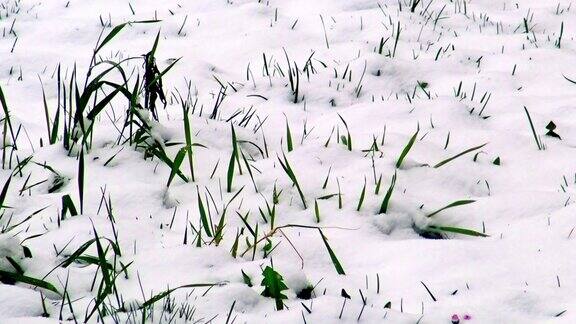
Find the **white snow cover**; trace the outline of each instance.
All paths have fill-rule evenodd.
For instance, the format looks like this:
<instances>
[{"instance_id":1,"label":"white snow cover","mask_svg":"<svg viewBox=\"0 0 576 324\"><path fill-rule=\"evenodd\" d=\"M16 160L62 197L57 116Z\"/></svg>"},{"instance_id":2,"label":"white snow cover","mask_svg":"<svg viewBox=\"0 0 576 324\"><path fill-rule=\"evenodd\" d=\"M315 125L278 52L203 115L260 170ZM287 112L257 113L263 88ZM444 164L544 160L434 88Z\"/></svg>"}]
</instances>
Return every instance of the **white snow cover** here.
<instances>
[{"instance_id":1,"label":"white snow cover","mask_svg":"<svg viewBox=\"0 0 576 324\"><path fill-rule=\"evenodd\" d=\"M105 205L111 202L121 257L107 249L107 262L130 266L115 281L127 309L169 288L200 283L218 284L211 288L182 288L169 296L175 310L166 311L166 298L155 303L149 323L450 323L454 314L464 323L576 323L576 205L576 83L576 10L568 0L420 0L411 11L412 0L195 0L191 1L115 0L0 0L0 82L18 139L11 167L0 170L0 185L11 179L1 213L0 227L3 231L39 210L30 220L0 236L0 271L17 272L7 257L21 266L24 276L45 280L70 299L24 282L0 285L0 323L50 323L83 321L94 306L102 271L95 265L74 263L64 268L62 261L96 235L116 241ZM78 150L64 150L61 114L57 142L49 146L42 93L44 89L52 127L58 105L57 68L66 87L75 66L81 88L100 32L106 35L123 22L160 20L128 25L98 53L97 61L139 57L122 65L130 76L129 87L143 74L143 58L160 34L156 55L159 71L181 58L161 79L169 102L165 108L158 102L159 120L151 130L157 139L173 144L165 148L172 161L186 142L179 94L198 103L189 113L193 141L204 146L193 146L195 181L185 182L177 175L167 189L171 168L157 158L151 159L128 143L117 144L128 102L119 96L96 118L91 148L84 152L83 213L60 221L63 195L69 194L80 213ZM262 296L262 270L272 265L287 285L284 310L276 311L274 299ZM120 310L114 293L104 301L111 311L102 319L97 311L88 321L141 323L142 312ZM233 148L230 123L234 125L239 147L251 168L254 184L241 155L236 165L231 193L226 191L228 167ZM224 213L223 237L219 245L202 230L197 191L214 229ZM419 234L429 226L462 227L488 237L443 233L444 239L428 239ZM305 209L297 189L281 167L285 154L308 204ZM339 274L316 226L320 227L346 274ZM288 61L299 78L297 103L290 85ZM386 213L378 213L395 173L396 181ZM48 193L57 176L42 164L48 165L64 179L63 188ZM275 226L299 225L273 230L265 205L275 208ZM400 167L395 164L415 132L415 141ZM312 300L295 296L307 285L315 286ZM487 144L436 168L437 163L482 144ZM474 200L426 217L454 201ZM561 139L545 135L552 120ZM16 172L16 157L32 161ZM95 243L81 255L98 256ZM191 178L186 157L179 169ZM215 105L223 97L216 118L209 118ZM252 251L256 224L260 243ZM265 254L266 236L275 248ZM231 255L239 232L238 256ZM242 271L252 280L252 288L244 282ZM105 85L99 99L113 91ZM23 245L33 256L25 258ZM347 128L352 142L348 151ZM525 108L529 111L536 141ZM351 299L341 297L343 288Z\"/></svg>"}]
</instances>

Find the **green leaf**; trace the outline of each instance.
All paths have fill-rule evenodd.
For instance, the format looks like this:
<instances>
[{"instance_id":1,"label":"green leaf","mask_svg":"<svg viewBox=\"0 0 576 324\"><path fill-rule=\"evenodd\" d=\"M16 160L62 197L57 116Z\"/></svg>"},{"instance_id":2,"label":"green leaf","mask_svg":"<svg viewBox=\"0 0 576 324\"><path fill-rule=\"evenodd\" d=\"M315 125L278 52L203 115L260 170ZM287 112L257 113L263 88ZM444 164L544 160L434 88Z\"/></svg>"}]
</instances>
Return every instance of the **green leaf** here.
<instances>
[{"instance_id":1,"label":"green leaf","mask_svg":"<svg viewBox=\"0 0 576 324\"><path fill-rule=\"evenodd\" d=\"M460 201L456 201L429 214L425 217L431 217L439 213L444 210L455 207L465 205L470 204L475 202L475 200L458 200Z\"/></svg>"},{"instance_id":2,"label":"green leaf","mask_svg":"<svg viewBox=\"0 0 576 324\"><path fill-rule=\"evenodd\" d=\"M200 195L198 187L197 188L197 196L199 212L202 224L205 231L208 236L208 237L212 237L212 235L207 217L206 211Z\"/></svg>"},{"instance_id":3,"label":"green leaf","mask_svg":"<svg viewBox=\"0 0 576 324\"><path fill-rule=\"evenodd\" d=\"M356 210L359 211L360 211L361 208L365 197L366 185L366 177L364 177L364 184L360 195L358 204Z\"/></svg>"},{"instance_id":4,"label":"green leaf","mask_svg":"<svg viewBox=\"0 0 576 324\"><path fill-rule=\"evenodd\" d=\"M396 168L400 168L402 164L403 161L409 152L413 145L416 139L419 132L419 128L413 135L409 141L404 148L399 157L396 164Z\"/></svg>"},{"instance_id":5,"label":"green leaf","mask_svg":"<svg viewBox=\"0 0 576 324\"><path fill-rule=\"evenodd\" d=\"M181 58L177 58L179 59L174 60L171 64L155 77L148 85L149 86L155 84L159 79L160 81L161 77L167 73Z\"/></svg>"},{"instance_id":6,"label":"green leaf","mask_svg":"<svg viewBox=\"0 0 576 324\"><path fill-rule=\"evenodd\" d=\"M252 287L253 285L250 277L242 270L241 271L243 279L243 281L248 287Z\"/></svg>"},{"instance_id":7,"label":"green leaf","mask_svg":"<svg viewBox=\"0 0 576 324\"><path fill-rule=\"evenodd\" d=\"M304 209L307 209L307 205L305 197L303 192L292 169L284 153L283 155L283 161L281 160L279 156L277 156L282 168L292 181L293 183L296 187L303 205Z\"/></svg>"},{"instance_id":8,"label":"green leaf","mask_svg":"<svg viewBox=\"0 0 576 324\"><path fill-rule=\"evenodd\" d=\"M115 26L112 30L97 47L94 52L95 55L103 46L104 46L109 42L127 25L145 23L155 23L161 21L159 20L141 20L143 21L138 21L128 22Z\"/></svg>"},{"instance_id":9,"label":"green leaf","mask_svg":"<svg viewBox=\"0 0 576 324\"><path fill-rule=\"evenodd\" d=\"M8 189L12 178L10 176L4 185L2 190L0 194L0 209L5 208L7 207L4 204Z\"/></svg>"},{"instance_id":10,"label":"green leaf","mask_svg":"<svg viewBox=\"0 0 576 324\"><path fill-rule=\"evenodd\" d=\"M287 151L290 152L293 150L293 144L292 137L288 121L286 118L286 128L287 146Z\"/></svg>"},{"instance_id":11,"label":"green leaf","mask_svg":"<svg viewBox=\"0 0 576 324\"><path fill-rule=\"evenodd\" d=\"M169 187L174 177L179 171L182 163L186 154L186 148L181 148L178 152L171 166L171 172L167 182L167 187Z\"/></svg>"},{"instance_id":12,"label":"green leaf","mask_svg":"<svg viewBox=\"0 0 576 324\"><path fill-rule=\"evenodd\" d=\"M397 177L397 173L396 170L393 176L389 187L380 207L379 214L386 213L388 209L388 207L395 185Z\"/></svg>"},{"instance_id":13,"label":"green leaf","mask_svg":"<svg viewBox=\"0 0 576 324\"><path fill-rule=\"evenodd\" d=\"M276 305L276 310L282 310L284 307L283 300L288 298L282 292L288 289L283 280L283 277L271 267L267 266L263 271L262 274L264 277L261 283L264 289L261 295L267 297L274 298Z\"/></svg>"},{"instance_id":14,"label":"green leaf","mask_svg":"<svg viewBox=\"0 0 576 324\"><path fill-rule=\"evenodd\" d=\"M435 165L434 164L434 168L438 168L444 165L461 156L479 149L485 146L488 143L484 143L484 144L474 147L468 149L462 152L451 157L440 162Z\"/></svg>"},{"instance_id":15,"label":"green leaf","mask_svg":"<svg viewBox=\"0 0 576 324\"><path fill-rule=\"evenodd\" d=\"M152 297L144 302L139 308L139 309L143 309L152 305L156 302L168 296L173 292L180 289L189 288L209 287L213 287L217 284L186 284L188 285L183 285L175 288L169 289Z\"/></svg>"},{"instance_id":16,"label":"green leaf","mask_svg":"<svg viewBox=\"0 0 576 324\"><path fill-rule=\"evenodd\" d=\"M3 109L5 122L7 123L9 128L12 140L12 144L15 150L16 148L16 138L12 125L8 107L6 101L5 96L3 92L1 86L0 89L0 105L1 103Z\"/></svg>"},{"instance_id":17,"label":"green leaf","mask_svg":"<svg viewBox=\"0 0 576 324\"><path fill-rule=\"evenodd\" d=\"M80 153L78 171L78 188L80 203L80 214L83 214L84 198L84 176L85 168L84 157L84 153L83 148Z\"/></svg>"},{"instance_id":18,"label":"green leaf","mask_svg":"<svg viewBox=\"0 0 576 324\"><path fill-rule=\"evenodd\" d=\"M238 153L237 152L237 142L236 135L233 124L231 122L232 142L232 151L227 172L227 192L231 193L232 189L232 186L234 174L235 164L236 158Z\"/></svg>"},{"instance_id":19,"label":"green leaf","mask_svg":"<svg viewBox=\"0 0 576 324\"><path fill-rule=\"evenodd\" d=\"M6 256L6 258L8 261L16 271L16 273L22 275L24 274L24 270L22 268L12 257L8 256Z\"/></svg>"},{"instance_id":20,"label":"green leaf","mask_svg":"<svg viewBox=\"0 0 576 324\"><path fill-rule=\"evenodd\" d=\"M437 232L448 232L477 237L488 237L489 235L472 230L463 228L456 227L440 226L429 226L425 229L428 231Z\"/></svg>"},{"instance_id":21,"label":"green leaf","mask_svg":"<svg viewBox=\"0 0 576 324\"><path fill-rule=\"evenodd\" d=\"M114 27L112 30L97 47L94 51L94 55L95 54L104 46L114 38L125 26L129 24L130 23L124 23Z\"/></svg>"},{"instance_id":22,"label":"green leaf","mask_svg":"<svg viewBox=\"0 0 576 324\"><path fill-rule=\"evenodd\" d=\"M327 249L330 256L332 262L338 274L343 275L345 275L345 272L341 264L336 256L334 252L328 243L327 239L320 228L318 228L319 231L323 241Z\"/></svg>"},{"instance_id":23,"label":"green leaf","mask_svg":"<svg viewBox=\"0 0 576 324\"><path fill-rule=\"evenodd\" d=\"M61 219L64 220L68 212L70 212L71 216L76 216L79 214L78 213L70 195L66 194L67 195L62 196L62 206Z\"/></svg>"},{"instance_id":24,"label":"green leaf","mask_svg":"<svg viewBox=\"0 0 576 324\"><path fill-rule=\"evenodd\" d=\"M28 284L37 287L45 289L53 292L59 295L61 295L59 291L50 283L36 278L26 276L21 274L0 270L0 277L11 279L13 281Z\"/></svg>"}]
</instances>

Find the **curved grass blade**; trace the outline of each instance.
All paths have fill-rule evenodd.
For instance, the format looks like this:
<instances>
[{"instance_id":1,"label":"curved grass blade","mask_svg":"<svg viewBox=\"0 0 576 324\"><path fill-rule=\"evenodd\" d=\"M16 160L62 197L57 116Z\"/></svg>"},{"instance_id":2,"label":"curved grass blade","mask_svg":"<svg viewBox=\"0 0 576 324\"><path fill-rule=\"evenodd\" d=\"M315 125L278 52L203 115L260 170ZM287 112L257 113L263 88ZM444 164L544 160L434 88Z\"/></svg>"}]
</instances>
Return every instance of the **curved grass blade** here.
<instances>
[{"instance_id":1,"label":"curved grass blade","mask_svg":"<svg viewBox=\"0 0 576 324\"><path fill-rule=\"evenodd\" d=\"M11 279L13 281L28 284L37 287L45 289L53 292L61 296L61 294L55 287L55 286L48 282L39 279L8 271L0 270L0 277Z\"/></svg>"},{"instance_id":2,"label":"curved grass blade","mask_svg":"<svg viewBox=\"0 0 576 324\"><path fill-rule=\"evenodd\" d=\"M439 213L444 210L455 207L465 205L470 204L475 202L475 200L459 200L439 209L434 212L427 215L425 216L427 217L431 217Z\"/></svg>"},{"instance_id":3,"label":"curved grass blade","mask_svg":"<svg viewBox=\"0 0 576 324\"><path fill-rule=\"evenodd\" d=\"M438 168L452 161L461 156L479 149L488 144L486 143L483 144L475 147L473 147L468 149L462 152L451 157L440 162L435 165L434 164L434 168Z\"/></svg>"},{"instance_id":4,"label":"curved grass blade","mask_svg":"<svg viewBox=\"0 0 576 324\"><path fill-rule=\"evenodd\" d=\"M165 291L154 296L144 302L138 309L142 309L148 307L152 305L156 302L168 296L173 292L180 289L189 288L209 287L213 287L219 284L187 284L189 285L184 285L174 288L165 290Z\"/></svg>"}]
</instances>

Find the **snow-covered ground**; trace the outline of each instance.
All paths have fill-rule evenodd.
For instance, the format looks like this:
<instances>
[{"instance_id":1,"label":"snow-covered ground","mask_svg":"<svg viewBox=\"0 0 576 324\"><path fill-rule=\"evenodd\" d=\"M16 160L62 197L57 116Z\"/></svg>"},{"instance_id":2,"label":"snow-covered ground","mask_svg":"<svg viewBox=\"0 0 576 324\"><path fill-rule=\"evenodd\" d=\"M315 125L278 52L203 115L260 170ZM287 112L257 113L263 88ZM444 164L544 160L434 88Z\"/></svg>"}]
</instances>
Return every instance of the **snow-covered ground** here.
<instances>
[{"instance_id":1,"label":"snow-covered ground","mask_svg":"<svg viewBox=\"0 0 576 324\"><path fill-rule=\"evenodd\" d=\"M463 323L576 323L576 139L576 45L576 11L569 0L314 0L197 0L193 1L33 0L0 0L0 84L11 119L2 112L2 153L0 221L0 323L32 323L85 322L149 323L451 323L454 314ZM136 123L123 130L129 105L126 94L103 82L84 102L86 76L90 65L105 60L121 63L126 79L115 68L100 80L125 85L130 92L144 82L144 55L153 48L157 34L156 62L160 72L176 62L161 78L168 105L157 102L159 122L141 109L149 137L135 146ZM192 146L187 146L183 107L187 103ZM85 142L77 120L93 127ZM88 83L110 65L99 64L91 72ZM146 104L141 86L131 103ZM550 121L561 139L546 135ZM73 115L82 101L88 108L79 115ZM95 107L103 108L93 119L89 112ZM93 62L91 54L104 41ZM153 156L151 143L160 143Z\"/></svg>"}]
</instances>

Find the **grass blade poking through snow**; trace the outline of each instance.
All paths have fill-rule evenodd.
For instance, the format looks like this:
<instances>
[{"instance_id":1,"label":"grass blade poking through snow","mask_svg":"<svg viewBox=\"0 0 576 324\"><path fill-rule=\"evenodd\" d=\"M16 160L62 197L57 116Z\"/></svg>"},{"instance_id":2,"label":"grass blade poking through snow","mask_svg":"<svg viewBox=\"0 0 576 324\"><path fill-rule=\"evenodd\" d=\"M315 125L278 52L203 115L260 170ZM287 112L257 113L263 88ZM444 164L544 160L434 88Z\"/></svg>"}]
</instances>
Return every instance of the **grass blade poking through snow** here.
<instances>
[{"instance_id":1,"label":"grass blade poking through snow","mask_svg":"<svg viewBox=\"0 0 576 324\"><path fill-rule=\"evenodd\" d=\"M193 158L193 145L191 137L191 130L189 118L189 105L187 101L182 104L183 112L183 118L185 134L185 138L187 150L187 154L191 177L192 182L195 182L195 178Z\"/></svg>"},{"instance_id":2,"label":"grass blade poking through snow","mask_svg":"<svg viewBox=\"0 0 576 324\"><path fill-rule=\"evenodd\" d=\"M356 210L356 211L360 211L361 208L365 197L366 187L366 177L364 177L364 184L360 195L358 204Z\"/></svg>"},{"instance_id":3,"label":"grass blade poking through snow","mask_svg":"<svg viewBox=\"0 0 576 324\"><path fill-rule=\"evenodd\" d=\"M2 107L4 114L4 122L7 124L10 131L12 141L12 145L16 151L16 138L11 121L11 119L5 97L1 87L0 88L0 103ZM6 144L7 143L3 143L2 148L3 146L3 149Z\"/></svg>"},{"instance_id":4,"label":"grass blade poking through snow","mask_svg":"<svg viewBox=\"0 0 576 324\"><path fill-rule=\"evenodd\" d=\"M323 241L327 249L330 256L332 262L338 274L343 275L345 275L345 272L341 264L336 256L334 252L328 243L327 239L320 228L318 228L319 231Z\"/></svg>"},{"instance_id":5,"label":"grass blade poking through snow","mask_svg":"<svg viewBox=\"0 0 576 324\"><path fill-rule=\"evenodd\" d=\"M347 147L348 151L352 151L352 140L350 132L348 126L346 122L340 114L338 114L339 117L343 123L345 127L347 132L347 136L346 137L342 136L342 140Z\"/></svg>"},{"instance_id":6,"label":"grass blade poking through snow","mask_svg":"<svg viewBox=\"0 0 576 324\"><path fill-rule=\"evenodd\" d=\"M284 307L283 300L289 298L282 292L289 289L284 282L283 277L271 267L267 266L262 272L263 278L261 285L264 289L261 295L267 297L273 298L275 300L276 310L282 310Z\"/></svg>"},{"instance_id":7,"label":"grass blade poking through snow","mask_svg":"<svg viewBox=\"0 0 576 324\"><path fill-rule=\"evenodd\" d=\"M304 209L307 209L307 206L305 197L302 191L295 174L288 161L285 155L283 153L283 161L278 155L277 157L283 169L288 176L296 187L303 205Z\"/></svg>"},{"instance_id":8,"label":"grass blade poking through snow","mask_svg":"<svg viewBox=\"0 0 576 324\"><path fill-rule=\"evenodd\" d=\"M402 164L403 161L409 152L413 145L416 139L419 132L419 129L417 129L417 130L413 135L409 141L404 148L399 157L396 164L396 168L400 168Z\"/></svg>"},{"instance_id":9,"label":"grass blade poking through snow","mask_svg":"<svg viewBox=\"0 0 576 324\"><path fill-rule=\"evenodd\" d=\"M452 161L461 156L479 149L488 144L486 143L479 146L473 147L466 150L449 158L442 161L435 165L434 164L434 168L438 168Z\"/></svg>"},{"instance_id":10,"label":"grass blade poking through snow","mask_svg":"<svg viewBox=\"0 0 576 324\"><path fill-rule=\"evenodd\" d=\"M10 176L4 185L2 190L0 194L0 210L1 210L7 207L9 207L4 204L6 198L8 189L12 178Z\"/></svg>"},{"instance_id":11,"label":"grass blade poking through snow","mask_svg":"<svg viewBox=\"0 0 576 324\"><path fill-rule=\"evenodd\" d=\"M139 308L139 309L143 309L153 305L153 304L162 299L170 295L174 291L186 288L212 287L217 285L219 284L187 284L189 285L184 285L174 288L165 290L165 291L156 295L145 301Z\"/></svg>"},{"instance_id":12,"label":"grass blade poking through snow","mask_svg":"<svg viewBox=\"0 0 576 324\"><path fill-rule=\"evenodd\" d=\"M233 125L231 122L232 142L232 152L229 163L227 174L227 191L228 193L232 192L232 188L233 180L234 175L235 163L238 159L238 155L237 140L235 130Z\"/></svg>"},{"instance_id":13,"label":"grass blade poking through snow","mask_svg":"<svg viewBox=\"0 0 576 324\"><path fill-rule=\"evenodd\" d=\"M293 142L291 132L287 118L286 119L286 131L287 151L290 152L293 150Z\"/></svg>"},{"instance_id":14,"label":"grass blade poking through snow","mask_svg":"<svg viewBox=\"0 0 576 324\"><path fill-rule=\"evenodd\" d=\"M80 153L79 159L78 180L78 188L80 204L80 214L83 214L84 200L84 178L85 170L84 157L84 153L83 148Z\"/></svg>"},{"instance_id":15,"label":"grass blade poking through snow","mask_svg":"<svg viewBox=\"0 0 576 324\"><path fill-rule=\"evenodd\" d=\"M397 175L396 170L393 176L389 187L380 207L379 214L383 214L387 213L388 207L396 181L397 177Z\"/></svg>"},{"instance_id":16,"label":"grass blade poking through snow","mask_svg":"<svg viewBox=\"0 0 576 324\"><path fill-rule=\"evenodd\" d=\"M465 205L470 204L475 202L475 200L460 200L456 201L431 213L425 216L427 217L431 217L439 213L444 210L455 207Z\"/></svg>"},{"instance_id":17,"label":"grass blade poking through snow","mask_svg":"<svg viewBox=\"0 0 576 324\"><path fill-rule=\"evenodd\" d=\"M208 237L212 237L211 231L210 229L210 225L208 221L206 211L200 195L198 185L197 187L197 197L199 212L201 220L202 225Z\"/></svg>"},{"instance_id":18,"label":"grass blade poking through snow","mask_svg":"<svg viewBox=\"0 0 576 324\"><path fill-rule=\"evenodd\" d=\"M189 148L181 148L178 152L171 166L171 172L168 179L167 184L167 188L169 187L175 175L179 172L180 168L185 156L188 149Z\"/></svg>"},{"instance_id":19,"label":"grass blade poking through snow","mask_svg":"<svg viewBox=\"0 0 576 324\"><path fill-rule=\"evenodd\" d=\"M0 277L6 280L28 284L36 287L43 288L47 290L51 291L59 295L61 295L59 291L50 283L46 282L46 281L30 277L20 274L16 272L11 272L0 270Z\"/></svg>"},{"instance_id":20,"label":"grass blade poking through snow","mask_svg":"<svg viewBox=\"0 0 576 324\"><path fill-rule=\"evenodd\" d=\"M532 120L530 115L526 107L524 105L524 109L528 119L531 129L533 135L536 143L539 150L542 150L542 146L537 136Z\"/></svg>"},{"instance_id":21,"label":"grass blade poking through snow","mask_svg":"<svg viewBox=\"0 0 576 324\"><path fill-rule=\"evenodd\" d=\"M441 233L442 232L448 232L477 237L488 237L489 235L472 230L463 228L456 227L436 226L429 226L425 229L428 231Z\"/></svg>"}]
</instances>

